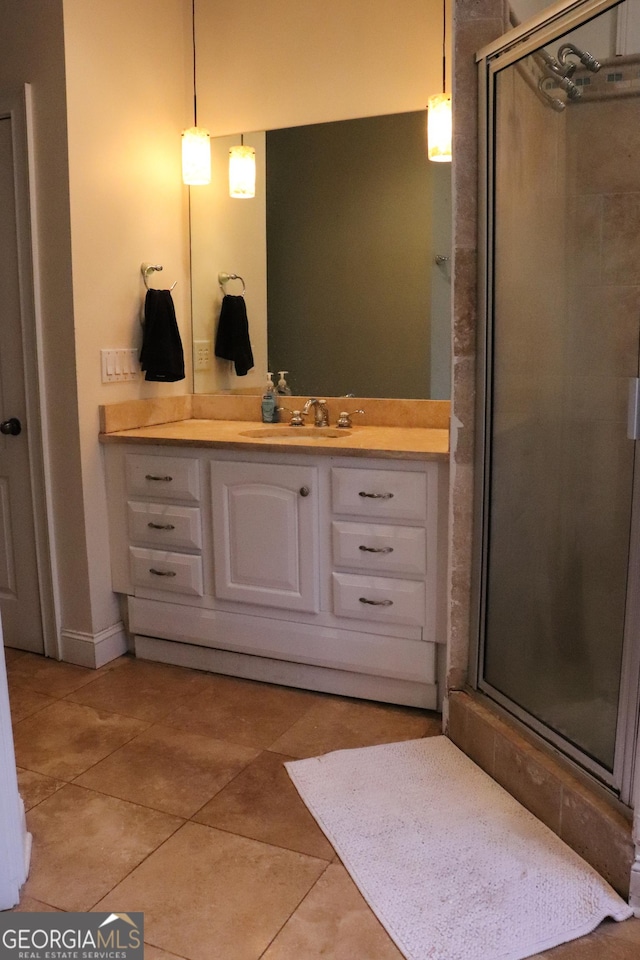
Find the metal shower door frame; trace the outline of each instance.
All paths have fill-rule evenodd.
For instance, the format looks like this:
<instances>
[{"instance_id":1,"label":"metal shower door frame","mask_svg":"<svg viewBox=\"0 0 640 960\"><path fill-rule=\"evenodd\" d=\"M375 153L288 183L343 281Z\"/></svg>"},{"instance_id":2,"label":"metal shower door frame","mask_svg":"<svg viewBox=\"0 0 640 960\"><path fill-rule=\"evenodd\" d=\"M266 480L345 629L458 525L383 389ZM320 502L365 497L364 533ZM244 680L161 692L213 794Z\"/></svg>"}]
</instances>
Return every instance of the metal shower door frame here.
<instances>
[{"instance_id":1,"label":"metal shower door frame","mask_svg":"<svg viewBox=\"0 0 640 960\"><path fill-rule=\"evenodd\" d=\"M634 454L630 547L614 769L611 773L486 683L481 675L485 644L486 586L490 484L490 428L492 417L492 331L494 300L494 212L495 80L499 72L558 37L620 4L623 0L562 0L480 50L476 56L478 67L479 195L478 278L478 375L477 382L473 576L471 621L474 626L470 644L469 678L472 686L490 696L493 701L582 770L586 770L616 793L625 805L632 805L636 760L640 767L639 719L640 697L640 444L636 442Z\"/></svg>"}]
</instances>

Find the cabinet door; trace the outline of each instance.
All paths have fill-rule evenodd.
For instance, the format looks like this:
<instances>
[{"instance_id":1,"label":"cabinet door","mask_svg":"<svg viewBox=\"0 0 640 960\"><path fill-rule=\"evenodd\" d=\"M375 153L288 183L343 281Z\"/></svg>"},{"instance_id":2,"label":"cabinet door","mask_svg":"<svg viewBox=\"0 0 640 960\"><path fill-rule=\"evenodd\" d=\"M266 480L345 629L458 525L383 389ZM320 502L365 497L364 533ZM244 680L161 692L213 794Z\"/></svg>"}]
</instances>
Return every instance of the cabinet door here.
<instances>
[{"instance_id":1,"label":"cabinet door","mask_svg":"<svg viewBox=\"0 0 640 960\"><path fill-rule=\"evenodd\" d=\"M317 612L319 607L318 592L318 484L316 468L239 462L213 462L211 468L216 597L297 611Z\"/></svg>"}]
</instances>

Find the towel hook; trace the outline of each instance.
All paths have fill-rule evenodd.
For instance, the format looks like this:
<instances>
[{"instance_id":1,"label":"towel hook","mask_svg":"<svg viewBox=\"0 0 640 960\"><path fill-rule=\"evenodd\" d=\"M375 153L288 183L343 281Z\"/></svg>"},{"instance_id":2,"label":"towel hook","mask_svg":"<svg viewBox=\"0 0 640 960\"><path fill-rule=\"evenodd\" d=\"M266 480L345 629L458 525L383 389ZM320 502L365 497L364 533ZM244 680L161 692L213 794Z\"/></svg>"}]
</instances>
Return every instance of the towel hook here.
<instances>
[{"instance_id":1,"label":"towel hook","mask_svg":"<svg viewBox=\"0 0 640 960\"><path fill-rule=\"evenodd\" d=\"M224 295L226 294L225 284L231 280L239 280L242 284L242 295L244 295L246 291L246 286L242 277L234 273L228 273L222 272L218 274L218 279L219 285Z\"/></svg>"},{"instance_id":2,"label":"towel hook","mask_svg":"<svg viewBox=\"0 0 640 960\"><path fill-rule=\"evenodd\" d=\"M156 265L145 262L141 264L141 272L143 276L144 283L147 290L153 289L149 287L149 278L150 274L156 271L162 271L164 266L157 264ZM175 288L177 281L175 281L170 288L171 292Z\"/></svg>"}]
</instances>

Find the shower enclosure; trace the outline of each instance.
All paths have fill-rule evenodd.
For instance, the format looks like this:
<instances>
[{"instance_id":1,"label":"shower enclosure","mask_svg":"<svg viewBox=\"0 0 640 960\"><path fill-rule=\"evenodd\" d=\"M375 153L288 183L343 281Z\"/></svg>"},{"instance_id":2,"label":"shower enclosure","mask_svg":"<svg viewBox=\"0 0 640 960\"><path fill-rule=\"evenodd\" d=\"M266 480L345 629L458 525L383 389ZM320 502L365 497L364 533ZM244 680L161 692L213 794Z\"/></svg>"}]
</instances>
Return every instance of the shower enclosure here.
<instances>
[{"instance_id":1,"label":"shower enclosure","mask_svg":"<svg viewBox=\"0 0 640 960\"><path fill-rule=\"evenodd\" d=\"M484 387L479 449L477 610L478 616L476 687L613 790L626 803L630 802L638 715L640 523L637 439L640 435L640 13L638 0L576 0L555 4L522 26L517 26L518 0L512 0L514 30L480 54L481 130L486 130L486 239L484 258L486 317L481 353Z\"/></svg>"}]
</instances>

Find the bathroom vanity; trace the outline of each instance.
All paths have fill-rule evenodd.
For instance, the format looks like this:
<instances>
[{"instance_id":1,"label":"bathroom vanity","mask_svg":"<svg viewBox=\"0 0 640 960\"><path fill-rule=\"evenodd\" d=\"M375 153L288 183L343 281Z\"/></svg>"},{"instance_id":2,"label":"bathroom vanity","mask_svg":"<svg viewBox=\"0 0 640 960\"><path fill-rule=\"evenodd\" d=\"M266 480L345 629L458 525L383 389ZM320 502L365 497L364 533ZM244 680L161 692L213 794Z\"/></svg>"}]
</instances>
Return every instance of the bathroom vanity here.
<instances>
[{"instance_id":1,"label":"bathroom vanity","mask_svg":"<svg viewBox=\"0 0 640 960\"><path fill-rule=\"evenodd\" d=\"M138 656L272 682L390 702L433 708L438 707L438 645L445 641L445 555L446 549L447 429L362 426L331 435L262 429L259 423L188 416L180 420L102 433L110 515L110 540L113 589L126 597L128 624Z\"/></svg>"}]
</instances>

